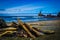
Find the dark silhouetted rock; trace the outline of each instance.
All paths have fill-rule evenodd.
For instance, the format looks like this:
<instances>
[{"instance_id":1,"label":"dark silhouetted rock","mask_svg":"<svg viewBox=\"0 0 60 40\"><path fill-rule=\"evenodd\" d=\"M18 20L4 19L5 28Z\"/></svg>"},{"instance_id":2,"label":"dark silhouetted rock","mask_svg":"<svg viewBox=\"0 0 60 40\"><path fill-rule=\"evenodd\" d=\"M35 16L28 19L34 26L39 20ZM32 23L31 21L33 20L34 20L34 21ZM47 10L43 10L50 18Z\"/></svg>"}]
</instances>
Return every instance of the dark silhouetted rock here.
<instances>
[{"instance_id":1,"label":"dark silhouetted rock","mask_svg":"<svg viewBox=\"0 0 60 40\"><path fill-rule=\"evenodd\" d=\"M47 17L52 17L52 15L50 14L48 14Z\"/></svg>"},{"instance_id":2,"label":"dark silhouetted rock","mask_svg":"<svg viewBox=\"0 0 60 40\"><path fill-rule=\"evenodd\" d=\"M60 12L58 12L57 17L60 17Z\"/></svg>"},{"instance_id":3,"label":"dark silhouetted rock","mask_svg":"<svg viewBox=\"0 0 60 40\"><path fill-rule=\"evenodd\" d=\"M55 16L50 13L50 14L47 15L48 18L53 18L57 16Z\"/></svg>"},{"instance_id":4,"label":"dark silhouetted rock","mask_svg":"<svg viewBox=\"0 0 60 40\"><path fill-rule=\"evenodd\" d=\"M39 12L38 16L46 16L42 14L40 10L40 14Z\"/></svg>"},{"instance_id":5,"label":"dark silhouetted rock","mask_svg":"<svg viewBox=\"0 0 60 40\"><path fill-rule=\"evenodd\" d=\"M6 28L6 26L7 26L5 21L4 20L0 18L0 28Z\"/></svg>"}]
</instances>

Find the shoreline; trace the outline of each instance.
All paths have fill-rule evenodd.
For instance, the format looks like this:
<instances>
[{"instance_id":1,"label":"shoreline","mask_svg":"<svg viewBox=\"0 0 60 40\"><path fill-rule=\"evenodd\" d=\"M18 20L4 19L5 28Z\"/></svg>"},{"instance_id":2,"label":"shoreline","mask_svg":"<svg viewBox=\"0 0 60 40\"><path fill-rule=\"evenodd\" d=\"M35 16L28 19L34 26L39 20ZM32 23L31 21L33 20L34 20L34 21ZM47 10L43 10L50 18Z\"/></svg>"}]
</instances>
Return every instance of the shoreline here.
<instances>
[{"instance_id":1,"label":"shoreline","mask_svg":"<svg viewBox=\"0 0 60 40\"><path fill-rule=\"evenodd\" d=\"M41 26L50 26L48 25L52 26L57 25L55 26L60 25L60 20L49 20L47 21L37 21L29 22L25 22L26 24L34 26L34 25ZM10 22L5 23L8 25L12 23ZM17 24L18 24L18 23L17 22Z\"/></svg>"},{"instance_id":2,"label":"shoreline","mask_svg":"<svg viewBox=\"0 0 60 40\"><path fill-rule=\"evenodd\" d=\"M52 24L60 23L60 20L50 20L46 21L41 21L29 22L25 22L28 24L35 24L44 23L42 24L51 23L49 24L53 23Z\"/></svg>"}]
</instances>

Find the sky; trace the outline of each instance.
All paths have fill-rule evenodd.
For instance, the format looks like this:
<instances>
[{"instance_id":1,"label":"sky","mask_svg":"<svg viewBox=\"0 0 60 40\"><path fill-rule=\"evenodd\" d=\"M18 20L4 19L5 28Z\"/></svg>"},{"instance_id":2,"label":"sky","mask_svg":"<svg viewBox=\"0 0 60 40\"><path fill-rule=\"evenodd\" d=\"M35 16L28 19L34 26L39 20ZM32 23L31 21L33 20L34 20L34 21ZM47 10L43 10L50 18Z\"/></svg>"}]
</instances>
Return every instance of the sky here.
<instances>
[{"instance_id":1,"label":"sky","mask_svg":"<svg viewBox=\"0 0 60 40\"><path fill-rule=\"evenodd\" d=\"M38 14L41 10L43 14L45 13L50 14L48 13L57 14L58 11L59 13L60 9L60 0L0 0L0 16L3 15L7 15L5 14L10 15L10 14L13 15L11 14L16 15L25 15L29 14L30 15L35 14L33 13ZM26 13L28 14L24 14L25 13Z\"/></svg>"}]
</instances>

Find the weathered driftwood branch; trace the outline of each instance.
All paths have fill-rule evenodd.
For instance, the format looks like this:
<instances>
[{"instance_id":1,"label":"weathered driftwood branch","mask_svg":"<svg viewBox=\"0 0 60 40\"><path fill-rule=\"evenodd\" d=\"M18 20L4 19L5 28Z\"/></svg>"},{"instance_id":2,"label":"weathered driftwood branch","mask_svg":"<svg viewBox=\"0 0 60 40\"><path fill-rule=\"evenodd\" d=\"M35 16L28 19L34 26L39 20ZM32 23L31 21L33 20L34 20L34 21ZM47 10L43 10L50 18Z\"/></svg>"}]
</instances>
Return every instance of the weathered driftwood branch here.
<instances>
[{"instance_id":1,"label":"weathered driftwood branch","mask_svg":"<svg viewBox=\"0 0 60 40\"><path fill-rule=\"evenodd\" d=\"M35 38L37 38L28 30L30 29L27 29L23 22L18 19L18 24L21 25L24 30L28 33L30 37Z\"/></svg>"},{"instance_id":2,"label":"weathered driftwood branch","mask_svg":"<svg viewBox=\"0 0 60 40\"><path fill-rule=\"evenodd\" d=\"M0 25L2 24L1 28L3 26L4 28L0 29L0 37L6 34L9 33L11 34L15 32L17 33L17 32L20 32L19 34L17 34L17 36L23 36L23 37L32 37L32 38L36 38L36 37L41 35L41 32L43 33L54 33L54 31L42 31L40 29L37 28L35 28L25 23L22 22L20 19L18 19L18 23L17 24L14 22L11 23L11 25L8 26L6 25L5 27L3 25L4 25L4 23L2 23ZM4 30L5 32L3 32ZM24 30L22 31L22 30ZM3 21L2 21L3 22ZM7 26L7 27L6 26ZM2 33L1 32L2 32ZM29 35L29 36L28 36Z\"/></svg>"}]
</instances>

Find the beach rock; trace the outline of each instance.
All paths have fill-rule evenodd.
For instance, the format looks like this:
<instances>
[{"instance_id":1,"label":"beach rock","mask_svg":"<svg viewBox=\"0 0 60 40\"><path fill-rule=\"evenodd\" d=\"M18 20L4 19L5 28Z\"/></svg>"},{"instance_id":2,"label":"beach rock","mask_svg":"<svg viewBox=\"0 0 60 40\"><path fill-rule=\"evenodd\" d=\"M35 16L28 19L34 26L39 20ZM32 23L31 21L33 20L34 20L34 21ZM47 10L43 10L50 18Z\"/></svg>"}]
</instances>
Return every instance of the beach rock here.
<instances>
[{"instance_id":1,"label":"beach rock","mask_svg":"<svg viewBox=\"0 0 60 40\"><path fill-rule=\"evenodd\" d=\"M60 12L58 12L57 17L60 17Z\"/></svg>"},{"instance_id":2,"label":"beach rock","mask_svg":"<svg viewBox=\"0 0 60 40\"><path fill-rule=\"evenodd\" d=\"M0 28L6 28L7 27L6 22L2 19L0 17Z\"/></svg>"}]
</instances>

